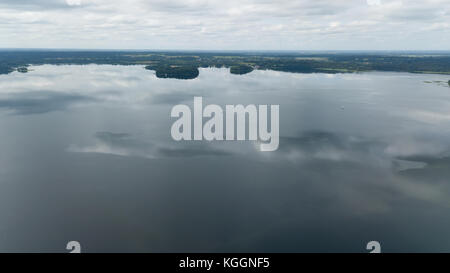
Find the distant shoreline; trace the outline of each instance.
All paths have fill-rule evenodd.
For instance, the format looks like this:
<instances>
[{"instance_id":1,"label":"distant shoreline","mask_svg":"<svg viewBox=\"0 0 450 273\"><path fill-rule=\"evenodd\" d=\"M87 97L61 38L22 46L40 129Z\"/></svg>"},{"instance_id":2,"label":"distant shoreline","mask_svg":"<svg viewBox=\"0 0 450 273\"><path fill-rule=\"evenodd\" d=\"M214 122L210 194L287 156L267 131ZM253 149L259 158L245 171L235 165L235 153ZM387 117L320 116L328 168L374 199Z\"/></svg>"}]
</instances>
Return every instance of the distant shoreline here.
<instances>
[{"instance_id":1,"label":"distant shoreline","mask_svg":"<svg viewBox=\"0 0 450 273\"><path fill-rule=\"evenodd\" d=\"M79 64L144 65L146 69L155 71L158 78L195 79L199 74L198 68L211 67L223 67L230 68L230 73L238 75L246 74L256 70L268 70L297 73L352 73L373 71L388 72L401 72L450 75L450 51L446 54L442 51L433 51L421 52L404 51L395 53L391 51L365 52L336 51L332 52L292 52L288 51L270 52L241 51L243 52L223 51L211 52L201 51L128 51L80 50L51 50L37 49L33 50L21 49L1 49L0 54L0 74L6 74L16 71L27 73L26 67L30 65L53 64L57 65L64 64Z\"/></svg>"}]
</instances>

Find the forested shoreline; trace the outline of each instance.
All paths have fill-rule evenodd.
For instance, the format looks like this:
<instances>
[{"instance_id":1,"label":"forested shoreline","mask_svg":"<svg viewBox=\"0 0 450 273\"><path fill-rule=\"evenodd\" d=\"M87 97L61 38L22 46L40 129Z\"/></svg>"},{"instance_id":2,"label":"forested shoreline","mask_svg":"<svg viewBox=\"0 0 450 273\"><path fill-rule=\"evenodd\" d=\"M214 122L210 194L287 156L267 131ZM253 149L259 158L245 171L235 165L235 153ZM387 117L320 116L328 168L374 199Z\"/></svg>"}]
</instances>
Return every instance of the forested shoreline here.
<instances>
[{"instance_id":1,"label":"forested shoreline","mask_svg":"<svg viewBox=\"0 0 450 273\"><path fill-rule=\"evenodd\" d=\"M53 65L73 64L77 65L90 64L135 65L142 65L149 70L154 70L157 77L162 78L193 79L199 76L199 68L212 67L223 67L230 68L230 73L239 75L249 73L255 69L299 73L349 73L371 71L382 71L420 73L450 74L450 53L392 53L386 52L368 53L349 52L327 53L263 52L180 52L140 51L83 51L31 50L1 50L0 55L0 74L6 74L15 71L26 73L28 65L55 64Z\"/></svg>"}]
</instances>

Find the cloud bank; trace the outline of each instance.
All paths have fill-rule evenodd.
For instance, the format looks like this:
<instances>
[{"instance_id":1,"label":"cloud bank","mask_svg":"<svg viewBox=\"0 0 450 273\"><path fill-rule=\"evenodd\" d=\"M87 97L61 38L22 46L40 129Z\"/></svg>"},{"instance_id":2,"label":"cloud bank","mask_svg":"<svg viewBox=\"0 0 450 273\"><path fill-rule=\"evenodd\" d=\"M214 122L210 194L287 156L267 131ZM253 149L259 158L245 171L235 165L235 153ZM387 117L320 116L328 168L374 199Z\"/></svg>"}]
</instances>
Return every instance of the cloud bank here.
<instances>
[{"instance_id":1,"label":"cloud bank","mask_svg":"<svg viewBox=\"0 0 450 273\"><path fill-rule=\"evenodd\" d=\"M226 50L319 50L342 49L371 50L383 49L404 50L444 50L450 48L450 7L447 0L303 0L296 1L280 0L235 0L223 1L201 0L125 0L2 0L0 4L0 36L2 47L15 48L77 48L112 49L207 49Z\"/></svg>"}]
</instances>

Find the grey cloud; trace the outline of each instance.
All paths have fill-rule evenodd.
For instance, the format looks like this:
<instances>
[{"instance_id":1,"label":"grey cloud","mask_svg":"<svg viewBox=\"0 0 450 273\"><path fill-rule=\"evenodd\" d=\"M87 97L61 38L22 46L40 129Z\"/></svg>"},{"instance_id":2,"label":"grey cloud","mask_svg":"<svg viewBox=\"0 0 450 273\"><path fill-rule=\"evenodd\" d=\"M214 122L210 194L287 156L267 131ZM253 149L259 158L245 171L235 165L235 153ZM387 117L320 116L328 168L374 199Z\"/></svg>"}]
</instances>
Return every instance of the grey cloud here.
<instances>
[{"instance_id":1,"label":"grey cloud","mask_svg":"<svg viewBox=\"0 0 450 273\"><path fill-rule=\"evenodd\" d=\"M179 13L203 14L206 14L212 10L214 6L211 6L210 1L201 0L199 1L173 1L159 0L155 0L147 1L149 0L144 0L143 3L151 10L163 12L173 13L175 11Z\"/></svg>"},{"instance_id":2,"label":"grey cloud","mask_svg":"<svg viewBox=\"0 0 450 273\"><path fill-rule=\"evenodd\" d=\"M384 152L387 145L380 141L351 136L339 135L330 132L320 131L309 131L303 133L296 137L280 137L280 147L278 153L284 158L299 160L308 159L345 162L358 162L365 159L365 164L377 165L389 158ZM386 167L390 167L389 162Z\"/></svg>"},{"instance_id":3,"label":"grey cloud","mask_svg":"<svg viewBox=\"0 0 450 273\"><path fill-rule=\"evenodd\" d=\"M153 95L151 99L150 100L151 103L158 104L162 104L175 105L183 102L192 100L194 94L186 92L173 92L169 93L165 93L157 94Z\"/></svg>"},{"instance_id":4,"label":"grey cloud","mask_svg":"<svg viewBox=\"0 0 450 273\"><path fill-rule=\"evenodd\" d=\"M440 19L439 12L440 14L441 10L436 8L437 7L415 7L413 8L404 8L396 10L393 11L389 13L388 18L395 20L406 21L416 21L421 22L433 20Z\"/></svg>"},{"instance_id":5,"label":"grey cloud","mask_svg":"<svg viewBox=\"0 0 450 273\"><path fill-rule=\"evenodd\" d=\"M176 143L176 145L164 146L157 146L148 140L141 140L129 134L125 133L101 132L97 132L94 136L96 144L91 146L81 147L72 144L68 149L69 152L106 154L119 156L136 157L152 159L150 158L171 157L190 157L213 156L227 156L233 154L227 151L216 149L205 143L198 144L196 143Z\"/></svg>"},{"instance_id":6,"label":"grey cloud","mask_svg":"<svg viewBox=\"0 0 450 273\"><path fill-rule=\"evenodd\" d=\"M67 150L71 152L84 153L91 153L106 154L120 156L126 156L148 158L154 158L154 146L151 142L145 141L141 141L137 139L131 135L126 133L116 133L110 132L104 131L106 132L97 132L94 136L96 142L94 145L88 146L80 147L76 145L71 145Z\"/></svg>"},{"instance_id":7,"label":"grey cloud","mask_svg":"<svg viewBox=\"0 0 450 273\"><path fill-rule=\"evenodd\" d=\"M426 138L411 140L403 138L402 141L398 142L392 140L388 141L359 137L343 135L322 131L309 131L303 133L296 137L281 137L277 160L284 159L292 160L299 163L316 161L325 164L324 162L335 162L340 164L344 162L351 164L360 164L393 171L398 174L409 176L424 180L433 177L438 180L448 177L450 168L450 147L444 145L441 147L436 147L431 144L438 142L432 138ZM410 145L414 145L414 150L408 152L404 156L405 150Z\"/></svg>"},{"instance_id":8,"label":"grey cloud","mask_svg":"<svg viewBox=\"0 0 450 273\"><path fill-rule=\"evenodd\" d=\"M11 94L6 98L0 99L0 109L12 110L14 114L24 115L33 114L41 114L54 111L59 111L64 110L77 103L94 101L95 99L90 97L74 94L67 94L50 91L37 91L33 92L25 92L18 94Z\"/></svg>"},{"instance_id":9,"label":"grey cloud","mask_svg":"<svg viewBox=\"0 0 450 273\"><path fill-rule=\"evenodd\" d=\"M188 1L176 0L167 1L157 0L146 1L142 0L119 1L93 0L81 0L81 5L69 5L63 0L49 0L39 1L25 0L13 1L9 0L0 3L0 21L28 22L15 29L12 25L4 25L0 30L0 35L11 37L3 46L8 47L24 47L24 44L31 44L35 47L61 47L151 49L270 49L274 50L331 49L447 49L450 42L446 27L429 29L429 22L445 24L449 22L450 9L444 0L422 1L395 1L381 0L380 5L369 5L363 0L323 0L275 1L239 0L221 1L193 0ZM23 14L24 11L32 11L36 14ZM63 13L57 9L64 9ZM31 20L35 16L40 18Z\"/></svg>"},{"instance_id":10,"label":"grey cloud","mask_svg":"<svg viewBox=\"0 0 450 273\"><path fill-rule=\"evenodd\" d=\"M80 5L70 5L64 0L2 0L0 4L0 7L4 7L16 9L27 10L27 9L34 10L39 9L43 10L50 9L60 9L62 8L67 9L71 9L76 8L82 6Z\"/></svg>"},{"instance_id":11,"label":"grey cloud","mask_svg":"<svg viewBox=\"0 0 450 273\"><path fill-rule=\"evenodd\" d=\"M344 12L356 6L360 5L360 1L356 1L352 0L348 1L335 1L319 0L314 1L284 1L277 6L287 14L293 15L295 12L297 15L318 16L325 16L336 15ZM273 6L273 0L271 3Z\"/></svg>"},{"instance_id":12,"label":"grey cloud","mask_svg":"<svg viewBox=\"0 0 450 273\"><path fill-rule=\"evenodd\" d=\"M232 153L225 151L214 149L207 145L203 144L204 145L199 145L191 147L173 148L162 148L158 149L158 152L163 155L169 157L187 157L210 156L227 156L232 155Z\"/></svg>"},{"instance_id":13,"label":"grey cloud","mask_svg":"<svg viewBox=\"0 0 450 273\"><path fill-rule=\"evenodd\" d=\"M421 168L410 168L403 170L400 172L402 175L414 178L420 181L421 180L427 179L431 181L435 184L441 184L443 187L447 185L447 179L450 175L450 157L444 157L424 155L418 155L416 156L402 157L402 159L408 161L423 164Z\"/></svg>"},{"instance_id":14,"label":"grey cloud","mask_svg":"<svg viewBox=\"0 0 450 273\"><path fill-rule=\"evenodd\" d=\"M145 146L151 146L149 143L141 142L135 139L129 134L123 133L102 132L98 132L95 134L95 138L101 142L111 146L119 147L129 149L134 149L138 150L143 148Z\"/></svg>"}]
</instances>

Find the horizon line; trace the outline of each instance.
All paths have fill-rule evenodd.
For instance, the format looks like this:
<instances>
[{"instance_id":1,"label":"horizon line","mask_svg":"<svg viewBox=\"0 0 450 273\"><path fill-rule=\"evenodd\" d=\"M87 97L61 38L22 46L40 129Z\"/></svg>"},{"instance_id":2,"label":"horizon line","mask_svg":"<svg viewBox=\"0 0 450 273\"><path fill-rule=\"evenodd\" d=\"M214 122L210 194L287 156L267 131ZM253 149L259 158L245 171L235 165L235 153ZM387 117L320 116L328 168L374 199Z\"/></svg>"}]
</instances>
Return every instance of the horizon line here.
<instances>
[{"instance_id":1,"label":"horizon line","mask_svg":"<svg viewBox=\"0 0 450 273\"><path fill-rule=\"evenodd\" d=\"M20 51L24 51L28 50L33 51L97 51L142 51L165 52L169 51L174 52L445 52L450 53L450 50L422 49L378 49L322 49L318 50L312 49L119 49L97 48L15 48L13 47L9 48L5 47L5 48L0 47L0 51L15 50Z\"/></svg>"}]
</instances>

